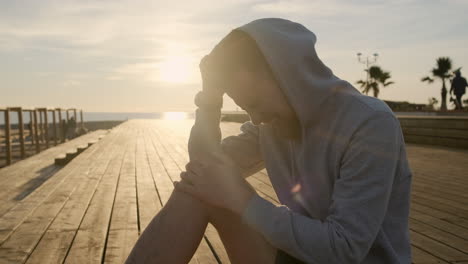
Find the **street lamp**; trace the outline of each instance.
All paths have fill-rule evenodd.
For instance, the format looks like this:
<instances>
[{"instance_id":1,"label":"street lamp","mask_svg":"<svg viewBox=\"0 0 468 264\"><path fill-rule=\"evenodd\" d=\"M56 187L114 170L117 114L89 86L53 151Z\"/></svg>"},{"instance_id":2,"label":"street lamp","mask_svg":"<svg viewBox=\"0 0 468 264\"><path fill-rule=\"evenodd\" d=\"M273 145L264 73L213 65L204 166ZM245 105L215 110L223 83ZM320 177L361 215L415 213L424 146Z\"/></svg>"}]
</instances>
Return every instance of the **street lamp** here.
<instances>
[{"instance_id":1,"label":"street lamp","mask_svg":"<svg viewBox=\"0 0 468 264\"><path fill-rule=\"evenodd\" d=\"M360 56L364 55L360 52L357 53L358 62L366 65L366 73L367 71L366 80L366 84L368 84L369 80L369 67L377 62L378 56L379 56L378 53L374 53L372 57L370 58L369 56L365 56L365 59L364 59Z\"/></svg>"}]
</instances>

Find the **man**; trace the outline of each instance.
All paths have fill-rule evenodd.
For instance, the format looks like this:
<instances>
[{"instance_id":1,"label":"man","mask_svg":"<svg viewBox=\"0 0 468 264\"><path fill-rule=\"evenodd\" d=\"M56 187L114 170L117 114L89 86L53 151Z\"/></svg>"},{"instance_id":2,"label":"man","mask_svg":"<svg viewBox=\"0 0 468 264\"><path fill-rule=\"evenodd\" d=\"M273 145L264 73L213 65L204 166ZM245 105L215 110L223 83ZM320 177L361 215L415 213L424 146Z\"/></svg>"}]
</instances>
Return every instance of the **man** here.
<instances>
[{"instance_id":1,"label":"man","mask_svg":"<svg viewBox=\"0 0 468 264\"><path fill-rule=\"evenodd\" d=\"M126 263L187 263L197 248L209 221L216 227L232 263L411 263L408 221L411 174L407 161L404 142L398 121L388 107L380 100L362 95L347 82L339 79L321 62L315 51L316 36L300 24L280 19L260 19L238 28L225 37L201 63L203 89L196 99L198 110L189 143L190 162L166 205L143 232ZM221 140L219 121L223 92L229 96L250 115L251 121L242 125L241 134ZM282 205L276 206L259 196L244 178L263 168L267 169L269 177Z\"/></svg>"},{"instance_id":2,"label":"man","mask_svg":"<svg viewBox=\"0 0 468 264\"><path fill-rule=\"evenodd\" d=\"M454 72L455 76L452 81L450 92L450 94L454 94L456 98L455 97L456 110L462 110L463 108L462 101L462 97L465 93L467 85L468 86L467 82L465 78L461 76L461 72L462 71L458 70Z\"/></svg>"}]
</instances>

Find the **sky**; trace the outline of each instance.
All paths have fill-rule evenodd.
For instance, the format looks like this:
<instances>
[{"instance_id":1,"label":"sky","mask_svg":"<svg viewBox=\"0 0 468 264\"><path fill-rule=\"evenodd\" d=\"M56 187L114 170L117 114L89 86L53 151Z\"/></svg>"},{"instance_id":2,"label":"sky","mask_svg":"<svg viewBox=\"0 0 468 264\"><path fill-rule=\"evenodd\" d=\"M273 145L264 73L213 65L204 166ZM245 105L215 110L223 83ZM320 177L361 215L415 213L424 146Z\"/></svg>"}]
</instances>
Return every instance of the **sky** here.
<instances>
[{"instance_id":1,"label":"sky","mask_svg":"<svg viewBox=\"0 0 468 264\"><path fill-rule=\"evenodd\" d=\"M193 97L202 85L197 63L232 29L259 18L280 17L301 23L317 35L316 49L320 58L339 77L353 83L365 77L364 66L358 62L356 54L361 51L364 57L379 53L377 64L390 73L395 84L382 89L379 98L387 100L427 103L429 97L440 97L441 82L430 84L420 82L421 77L428 75L438 57L445 56L452 58L454 67L468 68L468 0L208 0L186 1L103 0L99 1L41 0L0 0L0 106L47 107L76 107L88 112L137 112L194 111ZM224 110L237 109L232 101L226 100Z\"/></svg>"}]
</instances>

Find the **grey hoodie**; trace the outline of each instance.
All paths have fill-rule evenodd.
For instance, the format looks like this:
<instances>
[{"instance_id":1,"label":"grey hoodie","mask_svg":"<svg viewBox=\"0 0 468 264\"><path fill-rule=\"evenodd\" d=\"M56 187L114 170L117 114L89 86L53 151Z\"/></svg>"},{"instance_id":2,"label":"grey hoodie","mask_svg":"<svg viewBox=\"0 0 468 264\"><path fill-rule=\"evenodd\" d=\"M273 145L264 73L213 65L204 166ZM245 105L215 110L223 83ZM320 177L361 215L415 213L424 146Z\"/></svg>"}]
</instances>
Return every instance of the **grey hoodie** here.
<instances>
[{"instance_id":1,"label":"grey hoodie","mask_svg":"<svg viewBox=\"0 0 468 264\"><path fill-rule=\"evenodd\" d=\"M219 146L248 174L265 167L282 206L277 206L255 194L242 215L243 220L260 233L274 246L307 263L411 263L408 221L410 199L411 175L407 160L404 141L398 121L391 110L380 100L363 95L347 82L336 77L319 59L315 50L316 36L302 25L284 19L260 19L238 28L248 34L255 40L301 123L302 137L298 140L288 140L277 136L269 124L254 126L250 121L242 125L241 134L221 139L219 124L220 109L211 107L203 99L203 93L199 93L196 103L199 107L189 142L189 156L201 155L202 150Z\"/></svg>"}]
</instances>

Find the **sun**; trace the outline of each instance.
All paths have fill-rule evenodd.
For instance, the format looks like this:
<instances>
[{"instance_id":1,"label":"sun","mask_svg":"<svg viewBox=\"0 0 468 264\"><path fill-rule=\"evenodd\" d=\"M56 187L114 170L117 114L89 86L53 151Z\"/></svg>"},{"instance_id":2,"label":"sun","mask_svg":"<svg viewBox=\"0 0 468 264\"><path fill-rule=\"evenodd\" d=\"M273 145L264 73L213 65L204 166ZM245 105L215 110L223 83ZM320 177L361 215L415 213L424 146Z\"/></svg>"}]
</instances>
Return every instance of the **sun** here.
<instances>
[{"instance_id":1,"label":"sun","mask_svg":"<svg viewBox=\"0 0 468 264\"><path fill-rule=\"evenodd\" d=\"M186 48L176 45L169 45L166 49L165 55L163 58L162 62L160 62L158 66L159 72L159 80L163 82L172 83L188 83L196 81L197 75L197 65L193 56L186 52Z\"/></svg>"}]
</instances>

